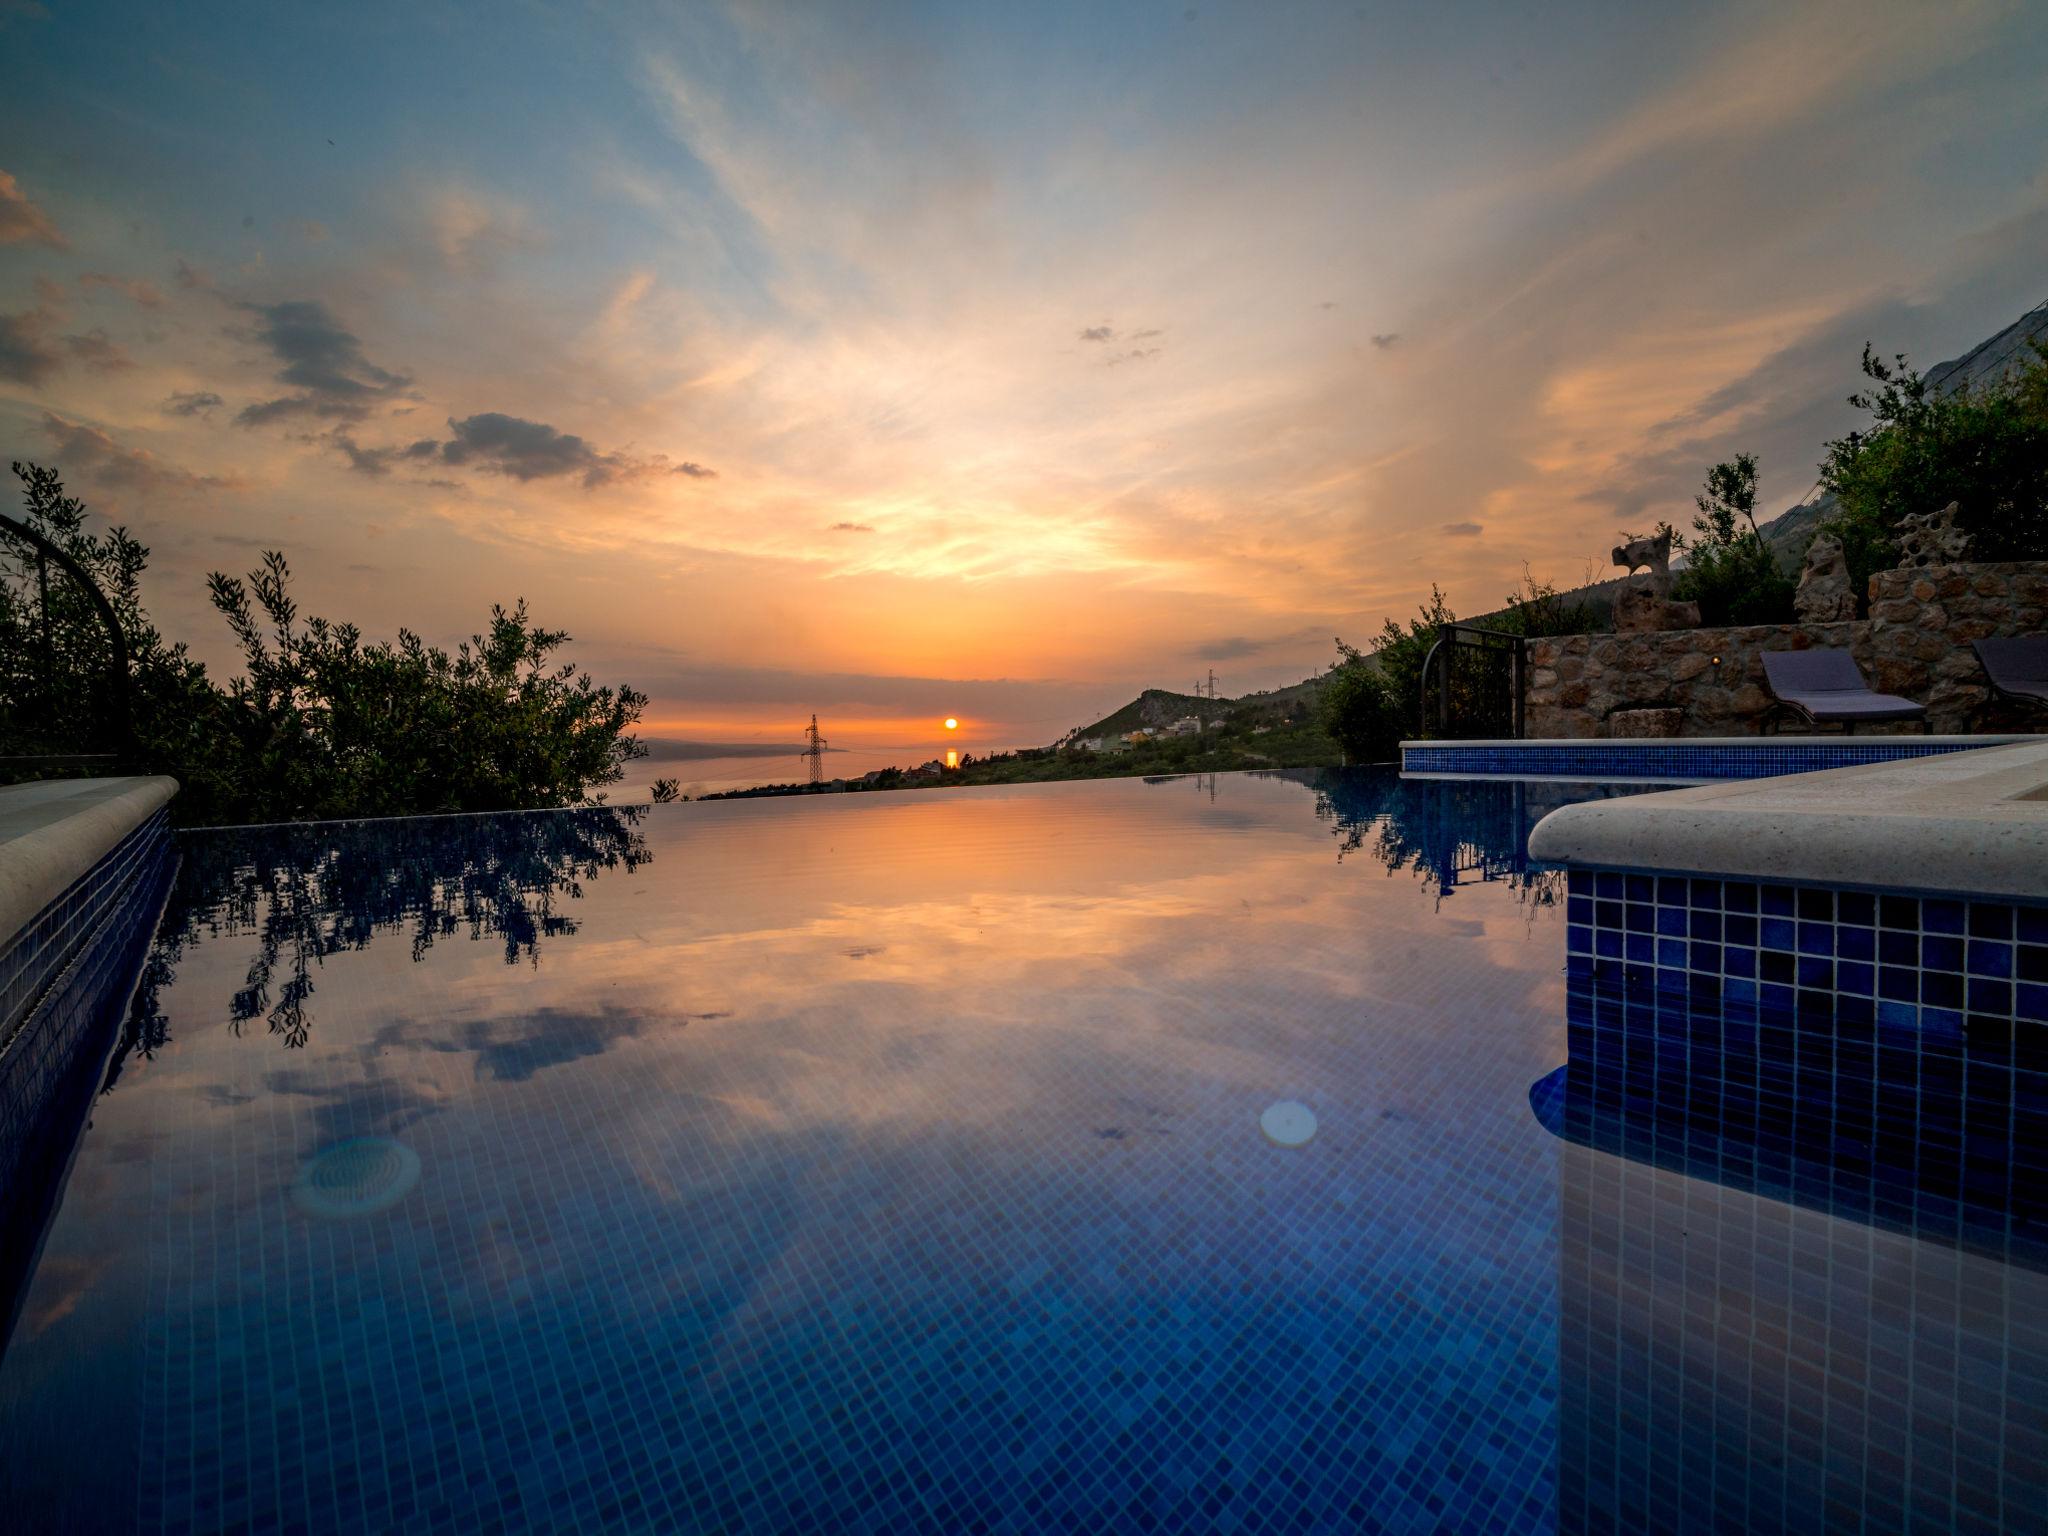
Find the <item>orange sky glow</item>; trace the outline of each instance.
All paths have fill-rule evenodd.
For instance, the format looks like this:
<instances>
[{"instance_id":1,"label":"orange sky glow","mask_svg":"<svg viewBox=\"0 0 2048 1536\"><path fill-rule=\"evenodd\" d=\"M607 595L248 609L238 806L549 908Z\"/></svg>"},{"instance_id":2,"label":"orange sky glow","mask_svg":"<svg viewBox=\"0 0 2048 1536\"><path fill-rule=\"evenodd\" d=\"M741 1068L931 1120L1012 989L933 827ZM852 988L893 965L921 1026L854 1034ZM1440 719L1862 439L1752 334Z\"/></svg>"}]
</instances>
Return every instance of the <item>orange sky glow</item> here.
<instances>
[{"instance_id":1,"label":"orange sky glow","mask_svg":"<svg viewBox=\"0 0 2048 1536\"><path fill-rule=\"evenodd\" d=\"M610 6L498 20L383 10L287 17L259 37L155 11L17 8L0 16L0 453L56 465L96 511L129 523L155 551L145 594L160 625L221 671L234 660L203 579L285 549L306 611L451 644L521 595L596 676L646 690L651 735L793 744L813 711L836 746L975 750L1049 741L1153 685L1187 690L1214 666L1226 695L1301 680L1442 585L1461 613L1492 609L1528 570L1568 584L1602 568L1617 532L1685 520L1707 464L1755 450L1774 512L1807 492L1824 439L1846 429L1861 344L1949 357L2041 299L2048 202L2043 28L2011 4L1748 6L1594 17L1457 7L1052 8L734 4L672 18Z\"/></svg>"}]
</instances>

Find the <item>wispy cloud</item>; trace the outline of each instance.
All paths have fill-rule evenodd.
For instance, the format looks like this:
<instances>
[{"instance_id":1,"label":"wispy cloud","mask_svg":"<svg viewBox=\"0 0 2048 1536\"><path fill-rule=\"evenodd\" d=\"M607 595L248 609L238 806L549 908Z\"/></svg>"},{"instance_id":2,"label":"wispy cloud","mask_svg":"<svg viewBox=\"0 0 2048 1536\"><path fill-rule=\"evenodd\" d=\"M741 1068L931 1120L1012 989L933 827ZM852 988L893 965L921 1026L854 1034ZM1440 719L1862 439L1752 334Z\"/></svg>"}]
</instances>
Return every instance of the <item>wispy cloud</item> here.
<instances>
[{"instance_id":1,"label":"wispy cloud","mask_svg":"<svg viewBox=\"0 0 2048 1536\"><path fill-rule=\"evenodd\" d=\"M153 496L182 496L231 488L233 482L222 478L192 473L150 451L123 445L104 429L44 411L40 423L54 461L67 478L116 497L127 491Z\"/></svg>"},{"instance_id":2,"label":"wispy cloud","mask_svg":"<svg viewBox=\"0 0 2048 1536\"><path fill-rule=\"evenodd\" d=\"M66 335L64 343L71 356L89 370L99 373L112 373L130 370L135 366L134 360L99 327L88 332Z\"/></svg>"},{"instance_id":3,"label":"wispy cloud","mask_svg":"<svg viewBox=\"0 0 2048 1536\"><path fill-rule=\"evenodd\" d=\"M164 293L154 284L144 279L121 277L97 271L82 273L77 280L82 293L100 289L122 294L140 307L153 310L162 308L165 303Z\"/></svg>"},{"instance_id":4,"label":"wispy cloud","mask_svg":"<svg viewBox=\"0 0 2048 1536\"><path fill-rule=\"evenodd\" d=\"M0 245L38 244L57 251L68 250L69 244L52 218L29 197L12 174L0 169Z\"/></svg>"},{"instance_id":5,"label":"wispy cloud","mask_svg":"<svg viewBox=\"0 0 2048 1536\"><path fill-rule=\"evenodd\" d=\"M158 408L166 414L181 417L205 417L224 404L223 396L210 390L182 390L171 393Z\"/></svg>"}]
</instances>

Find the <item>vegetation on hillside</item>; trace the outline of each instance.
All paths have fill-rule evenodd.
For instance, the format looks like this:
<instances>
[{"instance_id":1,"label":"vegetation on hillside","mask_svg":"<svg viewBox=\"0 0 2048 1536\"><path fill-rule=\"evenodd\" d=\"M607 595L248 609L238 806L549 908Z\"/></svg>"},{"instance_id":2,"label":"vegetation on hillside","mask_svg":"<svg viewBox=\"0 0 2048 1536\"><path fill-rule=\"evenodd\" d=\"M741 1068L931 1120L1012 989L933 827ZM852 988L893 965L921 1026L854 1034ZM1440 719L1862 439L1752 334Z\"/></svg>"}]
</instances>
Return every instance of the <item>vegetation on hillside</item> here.
<instances>
[{"instance_id":1,"label":"vegetation on hillside","mask_svg":"<svg viewBox=\"0 0 2048 1536\"><path fill-rule=\"evenodd\" d=\"M1391 761L1398 756L1399 741L1431 734L1421 715L1423 667L1443 628L1457 620L1442 590L1433 583L1429 598L1405 626L1389 617L1369 652L1336 640L1341 657L1324 677L1318 702L1318 722L1351 762ZM1605 626L1600 608L1524 571L1523 587L1506 595L1504 608L1486 620L1484 628L1528 638L1585 633ZM1510 733L1512 704L1499 671L1506 665L1505 653L1486 653L1462 647L1453 650L1449 668L1452 711L1461 721L1481 723L1497 715L1492 729L1503 735Z\"/></svg>"},{"instance_id":2,"label":"vegetation on hillside","mask_svg":"<svg viewBox=\"0 0 2048 1536\"><path fill-rule=\"evenodd\" d=\"M642 748L630 733L647 701L630 687L602 687L555 656L570 637L532 624L523 603L493 610L489 630L449 653L402 629L396 641L366 641L357 627L299 615L284 555L270 551L245 580L214 572L208 594L241 648L244 674L221 688L180 644L168 644L146 617L138 589L150 552L119 526L98 537L84 530L85 509L51 470L17 463L28 523L80 562L111 599L130 652L134 737L123 771L167 772L184 786L173 807L185 823L256 822L564 806L618 780ZM16 754L82 751L81 725L111 716L109 641L86 599L54 570L44 592L32 558L15 539L0 545L0 738Z\"/></svg>"},{"instance_id":3,"label":"vegetation on hillside","mask_svg":"<svg viewBox=\"0 0 2048 1536\"><path fill-rule=\"evenodd\" d=\"M1864 592L1870 575L1897 563L1897 530L1902 519L1958 503L1958 525L1972 537L1972 557L1985 561L2048 560L2048 349L2036 341L2033 356L2008 379L1983 386L1943 389L1932 385L1898 353L1888 363L1866 345L1860 366L1870 386L1849 398L1852 405L1870 414L1870 425L1829 443L1820 467L1822 483L1839 504L1827 527L1843 541L1855 590Z\"/></svg>"},{"instance_id":4,"label":"vegetation on hillside","mask_svg":"<svg viewBox=\"0 0 2048 1536\"><path fill-rule=\"evenodd\" d=\"M1709 469L1702 492L1697 495L1692 537L1674 536L1674 548L1685 551L1685 562L1672 586L1674 598L1698 602L1702 623L1712 626L1788 622L1794 618L1795 579L1781 570L1756 521L1757 458L1744 452Z\"/></svg>"},{"instance_id":5,"label":"vegetation on hillside","mask_svg":"<svg viewBox=\"0 0 2048 1536\"><path fill-rule=\"evenodd\" d=\"M1263 769L1329 767L1340 763L1340 750L1313 718L1262 727L1229 720L1197 735L1152 737L1116 751L1069 749L963 756L960 767L933 777L920 776L916 770L884 769L872 785L855 781L844 786L850 792L1064 781L1078 779L1158 776ZM702 798L723 799L828 792L824 787L790 783L716 792Z\"/></svg>"}]
</instances>

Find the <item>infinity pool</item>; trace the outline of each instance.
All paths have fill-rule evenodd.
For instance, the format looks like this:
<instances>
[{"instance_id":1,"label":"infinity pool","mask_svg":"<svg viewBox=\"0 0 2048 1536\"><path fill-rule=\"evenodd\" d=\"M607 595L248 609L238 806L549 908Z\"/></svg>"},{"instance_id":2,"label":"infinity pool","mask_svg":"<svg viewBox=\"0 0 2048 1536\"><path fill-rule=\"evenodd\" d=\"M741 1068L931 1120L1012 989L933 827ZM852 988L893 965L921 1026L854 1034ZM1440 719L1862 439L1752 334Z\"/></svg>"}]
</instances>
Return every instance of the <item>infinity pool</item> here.
<instances>
[{"instance_id":1,"label":"infinity pool","mask_svg":"<svg viewBox=\"0 0 2048 1536\"><path fill-rule=\"evenodd\" d=\"M1565 990L1561 880L1522 857L1527 827L1553 803L1617 788L1416 783L1366 771L833 797L193 834L153 961L0 1368L0 1504L46 1530L1491 1531L2024 1526L2048 1431L2048 1291L2032 1221L1928 1227L1907 1173L1821 1137L1782 1180L1758 1175L1758 1124L1717 1075L1709 1127L1667 1075L1574 1079L1594 1016ZM2041 1163L2011 1065L1956 1092L2004 1093L2007 1152ZM1899 1203L1834 1198L1838 1156ZM1843 1054L1828 1081L1855 1098L1872 1071ZM1625 1082L1626 1134L1600 1130ZM1929 1098L1913 1110L1938 1141L1944 1109ZM1685 1157L1657 1156L1666 1113Z\"/></svg>"}]
</instances>

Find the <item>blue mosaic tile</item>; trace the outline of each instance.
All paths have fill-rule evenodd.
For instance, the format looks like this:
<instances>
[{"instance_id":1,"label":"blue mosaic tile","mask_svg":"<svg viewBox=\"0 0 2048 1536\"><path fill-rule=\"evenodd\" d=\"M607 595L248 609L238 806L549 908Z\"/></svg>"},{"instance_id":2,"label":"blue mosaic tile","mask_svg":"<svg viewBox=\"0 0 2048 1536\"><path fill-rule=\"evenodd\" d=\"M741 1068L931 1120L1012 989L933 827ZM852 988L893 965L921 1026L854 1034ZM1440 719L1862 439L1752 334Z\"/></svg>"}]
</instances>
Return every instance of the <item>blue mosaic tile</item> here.
<instances>
[{"instance_id":1,"label":"blue mosaic tile","mask_svg":"<svg viewBox=\"0 0 2048 1536\"><path fill-rule=\"evenodd\" d=\"M1920 1030L1885 1033L1851 1009L1774 1016L1749 1003L1587 981L1567 983L1568 1063L1531 1089L1537 1117L1562 1139L1559 1529L1575 1532L2040 1531L2048 1432L2038 1408L2048 1379L2048 1325L2037 1309L2048 1292L2048 1086L1987 1047Z\"/></svg>"},{"instance_id":2,"label":"blue mosaic tile","mask_svg":"<svg viewBox=\"0 0 2048 1536\"><path fill-rule=\"evenodd\" d=\"M2044 909L2012 903L1774 883L1727 882L1720 887L1723 910L1715 912L1713 884L1701 881L1681 892L1667 883L1621 870L1572 869L1567 886L1567 955L1589 957L1575 974L1618 977L1669 993L1708 993L1739 980L1813 995L1813 1002L1833 1009L1843 998L1877 997L1890 1023L1936 1022L2020 1029L2022 1045L2048 1025L2039 982L2048 977L2048 947L2013 943L2006 935L2041 931ZM1592 898L1601 889L1621 889L1629 879L1642 879L1657 899L1620 908ZM1719 943L1631 945L1628 940L1653 927L1659 933L1718 933ZM1793 1006L1797 997L1767 990L1761 996Z\"/></svg>"},{"instance_id":3,"label":"blue mosaic tile","mask_svg":"<svg viewBox=\"0 0 2048 1536\"><path fill-rule=\"evenodd\" d=\"M161 812L135 829L23 929L0 965L17 1010L0 1042L0 1350L5 1346L107 1056L113 1046L165 898L174 862Z\"/></svg>"},{"instance_id":4,"label":"blue mosaic tile","mask_svg":"<svg viewBox=\"0 0 2048 1536\"><path fill-rule=\"evenodd\" d=\"M0 1484L41 1530L1479 1532L2024 1527L2039 1468L2048 1284L2031 1248L2048 1072L1915 991L1912 1030L1884 1028L1877 998L1846 991L1889 931L1921 941L1848 893L1528 865L1523 838L1555 791L1362 775L1225 779L1219 800L1135 782L979 792L973 802L902 796L253 831L189 837L165 928L0 1378ZM1965 912L1955 981L2025 988L2044 929ZM1623 988L1618 1016L1587 1012L1595 965L1733 969L1769 954L1774 980L1730 977L1711 999ZM340 1151L371 1187L412 1156L417 1182L352 1214L302 1199L301 1184ZM1259 1109L1284 1094L1311 1105L1322 1127L1305 1149L1260 1134ZM2009 945L2012 979L1969 972L1970 943ZM2004 1094L2004 1120L1950 1106ZM1759 948L1763 922L1789 924L1789 947Z\"/></svg>"},{"instance_id":5,"label":"blue mosaic tile","mask_svg":"<svg viewBox=\"0 0 2048 1536\"><path fill-rule=\"evenodd\" d=\"M1909 759L1971 749L1969 742L1931 742L1916 736L1788 740L1758 738L1751 743L1710 745L1680 741L1617 744L1597 741L1581 743L1531 742L1479 746L1450 742L1409 745L1402 748L1402 768L1407 773L1542 776L1585 778L1727 780L1755 778Z\"/></svg>"}]
</instances>

